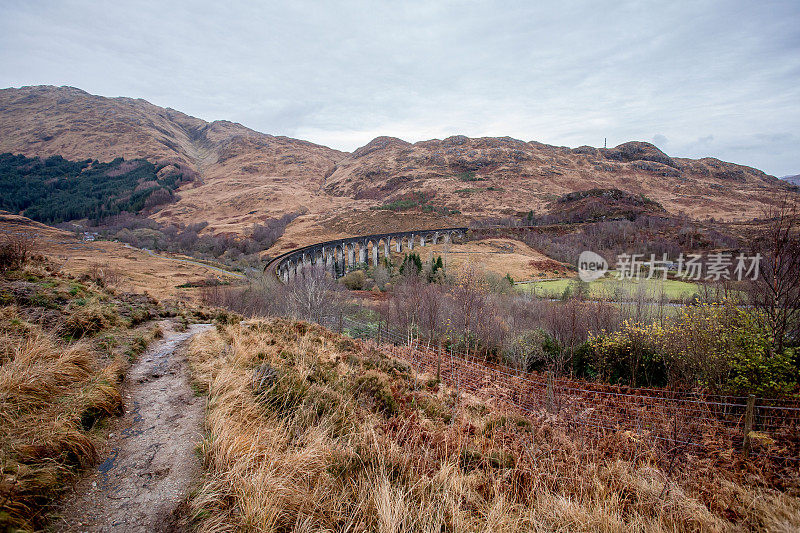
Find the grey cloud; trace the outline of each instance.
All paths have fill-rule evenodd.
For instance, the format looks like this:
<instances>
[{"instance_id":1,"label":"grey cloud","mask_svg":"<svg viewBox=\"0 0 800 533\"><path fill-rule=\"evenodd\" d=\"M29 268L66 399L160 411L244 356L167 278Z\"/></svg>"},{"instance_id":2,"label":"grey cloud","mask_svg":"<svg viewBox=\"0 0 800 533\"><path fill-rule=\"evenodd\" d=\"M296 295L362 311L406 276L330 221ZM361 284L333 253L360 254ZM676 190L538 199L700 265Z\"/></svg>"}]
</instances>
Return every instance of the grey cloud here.
<instances>
[{"instance_id":1,"label":"grey cloud","mask_svg":"<svg viewBox=\"0 0 800 533\"><path fill-rule=\"evenodd\" d=\"M664 135L660 134L655 134L652 139L653 143L654 144L660 148L663 148L670 141Z\"/></svg>"},{"instance_id":2,"label":"grey cloud","mask_svg":"<svg viewBox=\"0 0 800 533\"><path fill-rule=\"evenodd\" d=\"M150 1L104 5L77 0L65 3L41 1L0 5L0 86L43 83L74 85L97 94L141 97L209 120L230 119L267 133L295 135L350 151L378 134L401 136L413 141L456 134L501 135L571 146L642 139L668 141L670 155L694 157L701 153L756 166L776 175L800 172L800 160L783 139L769 142L758 136L782 135L800 123L800 34L795 30L800 4L793 1L758 3L741 1L655 2L480 2L460 1L383 3L366 1L269 3L231 2L161 3Z\"/></svg>"}]
</instances>

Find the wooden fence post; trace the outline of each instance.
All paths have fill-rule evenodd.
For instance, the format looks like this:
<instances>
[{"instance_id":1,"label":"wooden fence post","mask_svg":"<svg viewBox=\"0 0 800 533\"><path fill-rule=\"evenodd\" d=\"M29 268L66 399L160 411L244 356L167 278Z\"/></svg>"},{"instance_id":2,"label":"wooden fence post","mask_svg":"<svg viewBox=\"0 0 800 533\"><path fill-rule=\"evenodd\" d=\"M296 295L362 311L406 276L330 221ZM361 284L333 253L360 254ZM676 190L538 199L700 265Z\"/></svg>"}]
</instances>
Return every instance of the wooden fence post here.
<instances>
[{"instance_id":1,"label":"wooden fence post","mask_svg":"<svg viewBox=\"0 0 800 533\"><path fill-rule=\"evenodd\" d=\"M441 344L438 348L437 353L437 359L436 376L437 382L441 382L441 367L442 353L442 349Z\"/></svg>"},{"instance_id":2,"label":"wooden fence post","mask_svg":"<svg viewBox=\"0 0 800 533\"><path fill-rule=\"evenodd\" d=\"M546 402L546 407L548 412L553 413L555 410L555 406L553 386L553 374L551 370L546 373L547 377Z\"/></svg>"},{"instance_id":3,"label":"wooden fence post","mask_svg":"<svg viewBox=\"0 0 800 533\"><path fill-rule=\"evenodd\" d=\"M749 457L751 449L751 441L750 434L753 430L755 414L755 395L751 393L748 397L744 423L744 429L743 452L745 457Z\"/></svg>"}]
</instances>

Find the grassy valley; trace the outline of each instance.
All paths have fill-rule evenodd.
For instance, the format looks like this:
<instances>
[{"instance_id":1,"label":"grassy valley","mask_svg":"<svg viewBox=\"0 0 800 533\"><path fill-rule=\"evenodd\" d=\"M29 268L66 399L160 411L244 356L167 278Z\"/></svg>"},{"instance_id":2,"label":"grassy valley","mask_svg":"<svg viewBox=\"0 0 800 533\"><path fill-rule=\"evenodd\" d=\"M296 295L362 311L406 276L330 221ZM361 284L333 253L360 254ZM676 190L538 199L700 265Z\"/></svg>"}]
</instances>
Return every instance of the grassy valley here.
<instances>
[{"instance_id":1,"label":"grassy valley","mask_svg":"<svg viewBox=\"0 0 800 533\"><path fill-rule=\"evenodd\" d=\"M567 148L503 137L450 137L413 143L381 136L349 154L293 138L266 135L227 121L208 122L140 100L98 97L70 87L26 87L0 90L0 267L0 530L83 529L111 516L120 524L202 531L786 531L800 529L800 439L800 227L797 188L756 169L712 159L673 158L650 143L632 141L610 148ZM363 249L368 261L346 266L338 255L279 280L265 265L284 251L341 237L468 226L459 239L383 253L385 241ZM701 258L758 256L762 261L756 277L716 276L707 267L696 280L677 269L676 259L691 254ZM663 282L638 265L639 281L613 279L621 253L669 259ZM575 260L586 250L606 258L612 272L591 283L579 281Z\"/></svg>"}]
</instances>

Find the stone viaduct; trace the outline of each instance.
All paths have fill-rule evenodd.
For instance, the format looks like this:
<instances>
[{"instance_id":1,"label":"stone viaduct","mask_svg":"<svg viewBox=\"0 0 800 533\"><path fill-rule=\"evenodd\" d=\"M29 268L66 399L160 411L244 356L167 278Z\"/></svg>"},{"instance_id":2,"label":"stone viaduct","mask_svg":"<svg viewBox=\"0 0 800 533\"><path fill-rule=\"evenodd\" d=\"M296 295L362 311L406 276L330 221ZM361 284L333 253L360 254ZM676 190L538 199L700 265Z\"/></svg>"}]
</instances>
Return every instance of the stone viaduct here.
<instances>
[{"instance_id":1,"label":"stone viaduct","mask_svg":"<svg viewBox=\"0 0 800 533\"><path fill-rule=\"evenodd\" d=\"M366 265L370 257L373 267L378 266L380 255L388 259L391 249L399 253L413 250L417 245L423 247L428 244L447 243L466 236L467 227L427 230L417 230L350 237L319 243L285 252L270 261L265 268L265 272L271 271L286 283L292 279L306 266L321 265L336 279L350 271Z\"/></svg>"}]
</instances>

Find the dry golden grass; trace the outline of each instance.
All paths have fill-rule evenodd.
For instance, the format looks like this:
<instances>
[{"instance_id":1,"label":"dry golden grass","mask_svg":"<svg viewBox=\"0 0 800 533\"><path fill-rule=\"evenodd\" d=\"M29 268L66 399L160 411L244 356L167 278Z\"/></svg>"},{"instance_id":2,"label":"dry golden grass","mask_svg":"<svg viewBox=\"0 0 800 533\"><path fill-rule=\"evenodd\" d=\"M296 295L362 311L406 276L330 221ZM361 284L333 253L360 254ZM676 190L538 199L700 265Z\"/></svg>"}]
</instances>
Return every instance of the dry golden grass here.
<instances>
[{"instance_id":1,"label":"dry golden grass","mask_svg":"<svg viewBox=\"0 0 800 533\"><path fill-rule=\"evenodd\" d=\"M53 263L37 258L24 265L20 270L4 272L0 280L0 531L37 530L46 523L48 502L62 491L81 469L93 464L97 458L96 447L102 437L99 431L105 417L118 413L122 405L120 385L130 359L142 351L152 339L162 335L161 329L145 323L150 317L163 311L155 301L135 295L116 294L89 282L83 283L59 273Z\"/></svg>"},{"instance_id":2,"label":"dry golden grass","mask_svg":"<svg viewBox=\"0 0 800 533\"><path fill-rule=\"evenodd\" d=\"M652 450L623 434L600 439L566 432L546 416L530 419L486 405L444 388L428 376L416 375L406 364L314 325L275 319L222 327L195 339L189 350L196 385L208 394L207 435L201 447L208 475L190 503L199 531L663 531L796 530L800 525L800 503L796 497L769 488L757 472L750 472L747 486L734 475L698 464L667 473Z\"/></svg>"},{"instance_id":3,"label":"dry golden grass","mask_svg":"<svg viewBox=\"0 0 800 533\"><path fill-rule=\"evenodd\" d=\"M29 529L42 522L42 505L59 490L78 467L88 466L96 460L95 441L90 431L99 418L116 413L122 405L119 386L126 362L121 358L105 360L87 343L67 344L40 328L21 319L15 307L5 307L0 313L0 453L0 527Z\"/></svg>"},{"instance_id":4,"label":"dry golden grass","mask_svg":"<svg viewBox=\"0 0 800 533\"><path fill-rule=\"evenodd\" d=\"M0 213L0 233L36 235L36 252L47 256L60 265L62 271L77 276L93 277L98 271L111 280L115 289L131 292L146 292L157 298L183 301L191 304L199 301L199 288L178 288L179 285L196 284L212 277L228 278L217 271L192 263L187 263L151 255L144 251L129 248L120 242L102 241L84 242L72 233L46 226L21 216ZM174 259L192 259L185 256L173 255Z\"/></svg>"},{"instance_id":5,"label":"dry golden grass","mask_svg":"<svg viewBox=\"0 0 800 533\"><path fill-rule=\"evenodd\" d=\"M492 238L469 242L462 244L447 244L427 245L422 248L418 247L414 249L425 262L432 256L442 256L448 268L455 272L469 264L474 265L480 265L481 269L502 276L509 274L516 280L525 280L566 274L569 271L567 267L537 251L520 241L501 238Z\"/></svg>"}]
</instances>

